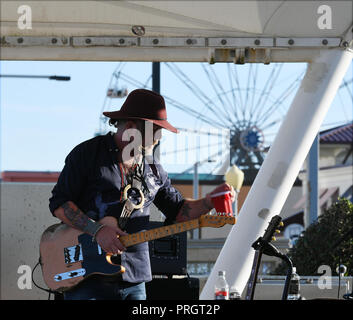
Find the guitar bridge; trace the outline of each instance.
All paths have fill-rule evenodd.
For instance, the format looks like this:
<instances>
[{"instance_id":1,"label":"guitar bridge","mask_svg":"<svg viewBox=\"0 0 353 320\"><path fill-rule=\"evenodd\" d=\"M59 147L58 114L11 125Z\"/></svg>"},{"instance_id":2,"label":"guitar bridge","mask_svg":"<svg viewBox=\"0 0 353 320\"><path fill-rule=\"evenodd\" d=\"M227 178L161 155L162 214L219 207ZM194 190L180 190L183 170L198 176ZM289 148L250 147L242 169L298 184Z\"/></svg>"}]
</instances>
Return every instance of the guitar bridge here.
<instances>
[{"instance_id":1,"label":"guitar bridge","mask_svg":"<svg viewBox=\"0 0 353 320\"><path fill-rule=\"evenodd\" d=\"M87 271L83 268L75 270L74 270L55 275L54 278L55 281L58 282L65 280L74 278L84 276L86 272Z\"/></svg>"},{"instance_id":2,"label":"guitar bridge","mask_svg":"<svg viewBox=\"0 0 353 320\"><path fill-rule=\"evenodd\" d=\"M83 260L82 249L82 248L81 244L77 244L79 245L64 248L64 255L65 263L68 264L78 262Z\"/></svg>"}]
</instances>

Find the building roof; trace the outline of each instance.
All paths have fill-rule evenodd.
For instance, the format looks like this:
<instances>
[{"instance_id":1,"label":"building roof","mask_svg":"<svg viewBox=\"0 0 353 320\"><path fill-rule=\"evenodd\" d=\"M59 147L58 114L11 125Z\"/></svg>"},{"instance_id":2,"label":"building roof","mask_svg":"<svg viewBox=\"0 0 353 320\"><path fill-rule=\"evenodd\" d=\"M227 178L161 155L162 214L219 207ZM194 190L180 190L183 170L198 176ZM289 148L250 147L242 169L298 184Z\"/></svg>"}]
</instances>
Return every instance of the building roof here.
<instances>
[{"instance_id":1,"label":"building roof","mask_svg":"<svg viewBox=\"0 0 353 320\"><path fill-rule=\"evenodd\" d=\"M42 182L44 183L49 182L57 182L57 180L60 174L60 172L51 172L29 171L3 171L5 172L1 172L1 180L5 182Z\"/></svg>"},{"instance_id":2,"label":"building roof","mask_svg":"<svg viewBox=\"0 0 353 320\"><path fill-rule=\"evenodd\" d=\"M198 178L199 182L203 184L208 185L206 184L213 185L223 183L225 180L224 175L216 175L208 173L199 173ZM172 183L181 184L192 184L193 182L193 173L169 173L168 175L172 182ZM258 172L258 169L245 169L243 170L244 174L244 180L243 185L252 185L252 184L255 179Z\"/></svg>"},{"instance_id":3,"label":"building roof","mask_svg":"<svg viewBox=\"0 0 353 320\"><path fill-rule=\"evenodd\" d=\"M39 171L1 171L0 181L7 182L33 182L52 183L56 183L61 172ZM217 185L222 183L225 181L223 175L215 175L207 173L199 173L198 177L199 183L206 185ZM193 184L193 173L169 173L168 175L171 180L173 184ZM259 170L253 169L249 169L244 171L244 180L243 185L252 185L253 182ZM301 185L301 181L297 177L295 185Z\"/></svg>"},{"instance_id":4,"label":"building roof","mask_svg":"<svg viewBox=\"0 0 353 320\"><path fill-rule=\"evenodd\" d=\"M323 144L352 144L353 140L353 122L349 122L349 123L320 132L320 143Z\"/></svg>"}]
</instances>

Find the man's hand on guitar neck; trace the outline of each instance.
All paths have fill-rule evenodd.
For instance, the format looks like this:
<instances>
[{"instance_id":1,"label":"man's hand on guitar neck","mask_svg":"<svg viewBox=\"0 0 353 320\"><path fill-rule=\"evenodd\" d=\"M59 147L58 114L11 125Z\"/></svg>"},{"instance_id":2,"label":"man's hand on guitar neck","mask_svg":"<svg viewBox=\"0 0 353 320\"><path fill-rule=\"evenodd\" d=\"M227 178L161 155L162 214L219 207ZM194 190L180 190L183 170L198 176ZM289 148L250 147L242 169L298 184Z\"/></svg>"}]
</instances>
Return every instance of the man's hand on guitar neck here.
<instances>
[{"instance_id":1,"label":"man's hand on guitar neck","mask_svg":"<svg viewBox=\"0 0 353 320\"><path fill-rule=\"evenodd\" d=\"M102 224L91 219L75 205L72 201L68 201L62 205L54 211L55 216L69 226L91 235L95 238L97 242L105 252L113 254L119 254L126 249L123 245L118 238L119 236L128 235L118 227L105 225L102 228Z\"/></svg>"}]
</instances>

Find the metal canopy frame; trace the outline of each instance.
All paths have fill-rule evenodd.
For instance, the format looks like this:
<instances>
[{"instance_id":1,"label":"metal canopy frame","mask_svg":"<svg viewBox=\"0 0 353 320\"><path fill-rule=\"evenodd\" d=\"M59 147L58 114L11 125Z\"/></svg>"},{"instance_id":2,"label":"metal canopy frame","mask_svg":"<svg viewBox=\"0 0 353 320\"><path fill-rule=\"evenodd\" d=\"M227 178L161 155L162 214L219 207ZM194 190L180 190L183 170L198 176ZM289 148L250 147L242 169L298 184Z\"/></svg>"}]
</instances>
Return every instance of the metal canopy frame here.
<instances>
[{"instance_id":1,"label":"metal canopy frame","mask_svg":"<svg viewBox=\"0 0 353 320\"><path fill-rule=\"evenodd\" d=\"M296 62L310 62L320 49L347 48L351 44L344 37L322 37L318 38L298 37L275 38L251 37L244 38L240 37L195 38L177 37L126 37L122 36L106 37L86 37L76 36L68 37L52 36L48 37L36 36L3 36L1 40L1 60L46 60L97 61L144 61L177 62L207 62L211 63L222 62L228 62L240 64L247 63Z\"/></svg>"}]
</instances>

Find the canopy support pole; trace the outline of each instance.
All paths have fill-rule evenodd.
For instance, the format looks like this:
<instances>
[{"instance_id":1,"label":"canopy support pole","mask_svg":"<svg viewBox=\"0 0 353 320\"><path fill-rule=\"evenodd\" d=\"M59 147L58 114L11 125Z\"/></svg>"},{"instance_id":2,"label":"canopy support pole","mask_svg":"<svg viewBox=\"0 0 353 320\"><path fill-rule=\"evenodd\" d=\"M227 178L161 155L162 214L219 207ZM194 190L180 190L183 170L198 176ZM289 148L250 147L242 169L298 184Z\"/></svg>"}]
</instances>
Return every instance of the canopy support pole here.
<instances>
[{"instance_id":1,"label":"canopy support pole","mask_svg":"<svg viewBox=\"0 0 353 320\"><path fill-rule=\"evenodd\" d=\"M215 282L219 270L225 270L228 283L240 292L244 290L250 275L254 251L250 246L264 231L273 216L279 214L316 136L346 72L352 61L353 53L350 48L344 49L321 50L308 65L306 74L276 137L274 142L259 171L251 189L240 212L237 224L233 226L220 253L213 269L200 295L200 300L213 299Z\"/></svg>"}]
</instances>

